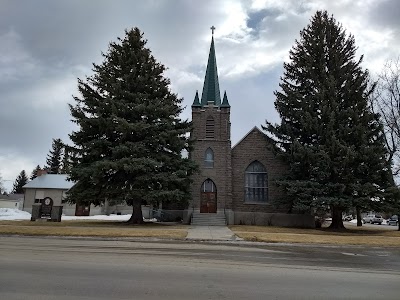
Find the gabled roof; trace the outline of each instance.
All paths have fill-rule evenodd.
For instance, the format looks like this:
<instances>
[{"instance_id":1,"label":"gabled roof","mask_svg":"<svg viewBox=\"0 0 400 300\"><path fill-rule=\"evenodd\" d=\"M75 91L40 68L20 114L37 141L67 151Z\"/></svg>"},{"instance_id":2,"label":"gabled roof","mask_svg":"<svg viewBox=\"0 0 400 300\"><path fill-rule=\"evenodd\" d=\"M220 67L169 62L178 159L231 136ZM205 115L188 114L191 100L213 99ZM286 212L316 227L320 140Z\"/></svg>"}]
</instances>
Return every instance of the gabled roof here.
<instances>
[{"instance_id":1,"label":"gabled roof","mask_svg":"<svg viewBox=\"0 0 400 300\"><path fill-rule=\"evenodd\" d=\"M68 175L64 174L45 174L40 176L39 176L34 179L23 186L24 189L33 188L53 189L57 189L68 190L76 183L67 180Z\"/></svg>"},{"instance_id":2,"label":"gabled roof","mask_svg":"<svg viewBox=\"0 0 400 300\"><path fill-rule=\"evenodd\" d=\"M265 133L260 130L257 126L254 126L244 137L235 144L232 148L233 149L238 145L244 140L248 137L247 136L255 130L259 132L266 137L267 137Z\"/></svg>"}]
</instances>

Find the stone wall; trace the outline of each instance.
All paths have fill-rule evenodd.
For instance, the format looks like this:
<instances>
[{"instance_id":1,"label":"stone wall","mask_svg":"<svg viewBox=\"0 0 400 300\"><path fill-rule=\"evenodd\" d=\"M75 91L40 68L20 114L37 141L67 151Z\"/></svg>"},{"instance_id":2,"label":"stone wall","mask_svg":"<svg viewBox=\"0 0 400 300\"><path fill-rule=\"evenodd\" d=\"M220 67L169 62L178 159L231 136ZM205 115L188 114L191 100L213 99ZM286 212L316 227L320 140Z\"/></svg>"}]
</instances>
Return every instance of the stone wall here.
<instances>
[{"instance_id":1,"label":"stone wall","mask_svg":"<svg viewBox=\"0 0 400 300\"><path fill-rule=\"evenodd\" d=\"M230 130L230 108L223 108L219 109L213 106L207 106L203 108L193 108L192 114L193 130L190 137L194 140L194 147L189 157L199 165L199 172L193 176L192 193L192 202L188 205L191 210L193 208L198 209L200 205L200 196L201 186L204 181L209 178L215 183L217 191L217 210L231 206L231 153ZM206 120L211 115L215 121L215 133L214 138L206 138ZM207 168L204 164L205 152L207 148L212 148L214 155L214 168Z\"/></svg>"},{"instance_id":2,"label":"stone wall","mask_svg":"<svg viewBox=\"0 0 400 300\"><path fill-rule=\"evenodd\" d=\"M285 213L285 209L281 210L277 209L272 205L272 201L283 196L283 191L274 184L275 180L283 176L287 171L287 167L283 162L279 160L273 152L266 136L256 127L246 135L232 150L232 189L233 211L253 212L278 212ZM267 171L268 175L268 201L264 203L245 203L245 171L248 165L256 160L263 164Z\"/></svg>"},{"instance_id":3,"label":"stone wall","mask_svg":"<svg viewBox=\"0 0 400 300\"><path fill-rule=\"evenodd\" d=\"M300 214L271 213L257 212L238 212L237 210L234 214L234 225L249 225L272 226L290 227L307 228L315 228L315 220L312 215Z\"/></svg>"}]
</instances>

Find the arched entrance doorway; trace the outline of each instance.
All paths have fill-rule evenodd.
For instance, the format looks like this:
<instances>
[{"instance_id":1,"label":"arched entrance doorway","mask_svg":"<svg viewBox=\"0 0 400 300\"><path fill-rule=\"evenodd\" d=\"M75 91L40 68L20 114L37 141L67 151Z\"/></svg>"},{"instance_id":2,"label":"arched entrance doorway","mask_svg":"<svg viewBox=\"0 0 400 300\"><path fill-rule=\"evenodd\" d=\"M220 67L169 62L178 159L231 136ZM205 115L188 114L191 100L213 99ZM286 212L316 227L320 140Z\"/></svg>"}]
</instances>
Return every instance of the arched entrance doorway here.
<instances>
[{"instance_id":1,"label":"arched entrance doorway","mask_svg":"<svg viewBox=\"0 0 400 300\"><path fill-rule=\"evenodd\" d=\"M217 191L216 187L214 183L211 179L206 179L203 183L201 187L200 204L200 213L216 213L217 211Z\"/></svg>"}]
</instances>

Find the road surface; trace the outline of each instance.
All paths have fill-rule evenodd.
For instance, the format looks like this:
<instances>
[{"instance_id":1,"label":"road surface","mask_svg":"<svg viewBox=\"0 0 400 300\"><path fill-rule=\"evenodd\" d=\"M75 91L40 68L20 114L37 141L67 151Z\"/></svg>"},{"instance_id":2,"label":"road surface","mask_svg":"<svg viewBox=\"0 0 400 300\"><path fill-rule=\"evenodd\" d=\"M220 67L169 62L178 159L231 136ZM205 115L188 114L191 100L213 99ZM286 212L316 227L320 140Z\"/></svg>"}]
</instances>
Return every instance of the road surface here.
<instances>
[{"instance_id":1,"label":"road surface","mask_svg":"<svg viewBox=\"0 0 400 300\"><path fill-rule=\"evenodd\" d=\"M254 244L217 244L159 241L110 240L12 237L0 237L0 299L46 300L51 299L71 300L82 299L90 300L113 299L386 299L400 299L400 250L391 248L326 247Z\"/></svg>"}]
</instances>

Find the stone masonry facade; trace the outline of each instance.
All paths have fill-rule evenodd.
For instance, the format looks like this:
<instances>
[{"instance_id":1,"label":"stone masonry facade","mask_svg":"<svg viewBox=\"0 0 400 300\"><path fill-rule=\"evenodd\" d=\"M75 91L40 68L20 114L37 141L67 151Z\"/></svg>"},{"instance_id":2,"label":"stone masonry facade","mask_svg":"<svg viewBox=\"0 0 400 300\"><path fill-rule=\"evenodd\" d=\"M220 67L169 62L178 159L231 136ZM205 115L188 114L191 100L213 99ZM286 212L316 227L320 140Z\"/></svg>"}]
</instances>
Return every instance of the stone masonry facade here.
<instances>
[{"instance_id":1,"label":"stone masonry facade","mask_svg":"<svg viewBox=\"0 0 400 300\"><path fill-rule=\"evenodd\" d=\"M228 224L275 225L282 226L314 227L314 218L310 215L288 214L289 208L278 208L273 205L274 200L284 196L283 190L275 184L276 180L283 177L288 171L288 166L276 156L272 145L267 137L262 131L255 127L232 148L231 143L231 132L230 113L231 109L226 92L221 102L215 52L214 39L212 39L201 100L197 92L192 107L192 117L193 129L191 133L191 138L194 142L193 149L189 155L199 166L199 172L192 176L192 197L187 211L189 216L192 210L202 213L201 209L204 205L204 199L208 199L210 193L214 202L216 197L216 211L205 211L209 213L224 213ZM206 182L212 181L216 188L211 191L206 189ZM208 152L212 152L212 161L208 157Z\"/></svg>"},{"instance_id":2,"label":"stone masonry facade","mask_svg":"<svg viewBox=\"0 0 400 300\"><path fill-rule=\"evenodd\" d=\"M200 193L203 182L207 179L211 179L215 184L217 188L217 209L220 210L232 206L232 193L231 186L232 182L231 163L230 119L230 108L219 108L213 105L209 105L202 108L194 108L192 112L192 119L193 125L192 137L194 140L194 149L191 153L191 159L197 162L201 171L193 176L192 195L193 200L191 204L191 208L199 209L200 201ZM204 166L204 153L210 147L214 153L214 168L208 168ZM206 121L210 116L215 120L214 134L214 138L206 138Z\"/></svg>"},{"instance_id":3,"label":"stone masonry facade","mask_svg":"<svg viewBox=\"0 0 400 300\"><path fill-rule=\"evenodd\" d=\"M287 172L287 167L282 161L278 159L272 150L272 145L270 145L265 135L255 126L232 150L232 190L233 210L238 211L261 212L286 212L285 209L278 210L271 204L272 200L283 197L282 190L277 187L274 182ZM245 179L245 169L254 161L258 161L266 168L268 176L268 200L264 203L247 203L244 201L245 197L244 191Z\"/></svg>"}]
</instances>

